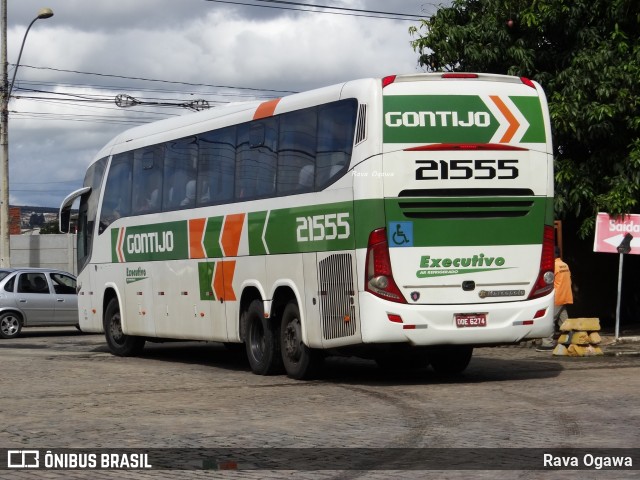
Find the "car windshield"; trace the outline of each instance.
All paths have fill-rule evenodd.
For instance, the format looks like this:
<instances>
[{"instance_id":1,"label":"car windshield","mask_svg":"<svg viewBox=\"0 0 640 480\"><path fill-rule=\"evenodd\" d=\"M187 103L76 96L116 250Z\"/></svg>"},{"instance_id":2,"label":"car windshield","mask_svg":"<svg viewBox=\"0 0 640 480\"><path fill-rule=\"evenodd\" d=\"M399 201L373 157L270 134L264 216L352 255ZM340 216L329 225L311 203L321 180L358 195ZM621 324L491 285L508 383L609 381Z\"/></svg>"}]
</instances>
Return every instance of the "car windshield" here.
<instances>
[{"instance_id":1,"label":"car windshield","mask_svg":"<svg viewBox=\"0 0 640 480\"><path fill-rule=\"evenodd\" d=\"M9 271L1 271L0 269L0 280L4 279L4 278L12 272Z\"/></svg>"}]
</instances>

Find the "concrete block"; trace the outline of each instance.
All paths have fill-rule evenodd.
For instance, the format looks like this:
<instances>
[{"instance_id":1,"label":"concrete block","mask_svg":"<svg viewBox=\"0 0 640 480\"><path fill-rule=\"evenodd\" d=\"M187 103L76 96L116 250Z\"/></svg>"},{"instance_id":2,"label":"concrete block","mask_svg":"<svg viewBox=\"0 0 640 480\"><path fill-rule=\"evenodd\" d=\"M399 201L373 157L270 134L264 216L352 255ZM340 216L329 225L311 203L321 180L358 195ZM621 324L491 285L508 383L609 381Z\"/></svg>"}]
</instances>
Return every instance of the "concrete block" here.
<instances>
[{"instance_id":1,"label":"concrete block","mask_svg":"<svg viewBox=\"0 0 640 480\"><path fill-rule=\"evenodd\" d=\"M570 318L565 320L560 327L560 331L567 332L572 330L579 331L585 331L589 332L596 331L600 331L600 327L599 318Z\"/></svg>"}]
</instances>

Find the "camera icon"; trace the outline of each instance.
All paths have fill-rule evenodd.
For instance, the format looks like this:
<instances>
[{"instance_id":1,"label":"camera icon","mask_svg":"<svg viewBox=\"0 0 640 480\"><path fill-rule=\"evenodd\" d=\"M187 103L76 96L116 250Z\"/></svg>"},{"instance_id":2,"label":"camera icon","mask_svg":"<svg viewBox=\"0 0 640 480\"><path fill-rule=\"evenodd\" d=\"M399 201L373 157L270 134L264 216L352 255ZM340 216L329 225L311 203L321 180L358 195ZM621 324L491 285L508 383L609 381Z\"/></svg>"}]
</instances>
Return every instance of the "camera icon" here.
<instances>
[{"instance_id":1,"label":"camera icon","mask_svg":"<svg viewBox=\"0 0 640 480\"><path fill-rule=\"evenodd\" d=\"M22 468L28 469L29 468L39 468L40 464L39 459L40 454L39 450L7 450L7 467L19 469Z\"/></svg>"}]
</instances>

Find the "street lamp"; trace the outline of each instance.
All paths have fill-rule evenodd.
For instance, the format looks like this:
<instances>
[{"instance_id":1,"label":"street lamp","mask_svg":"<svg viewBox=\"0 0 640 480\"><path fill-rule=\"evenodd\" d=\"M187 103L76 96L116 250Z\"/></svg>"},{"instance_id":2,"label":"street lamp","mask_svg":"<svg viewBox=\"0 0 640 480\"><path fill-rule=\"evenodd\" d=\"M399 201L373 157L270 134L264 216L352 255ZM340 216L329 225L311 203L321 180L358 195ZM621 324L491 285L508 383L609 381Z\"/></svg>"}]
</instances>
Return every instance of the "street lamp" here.
<instances>
[{"instance_id":1,"label":"street lamp","mask_svg":"<svg viewBox=\"0 0 640 480\"><path fill-rule=\"evenodd\" d=\"M27 35L33 24L39 19L45 19L53 16L53 11L49 8L42 8L38 13L37 17L31 21L24 35L11 83L8 82L7 43L7 0L1 0L2 14L0 32L2 44L0 65L1 71L0 116L0 267L10 267L10 229L9 206L9 175L8 152L8 106Z\"/></svg>"}]
</instances>

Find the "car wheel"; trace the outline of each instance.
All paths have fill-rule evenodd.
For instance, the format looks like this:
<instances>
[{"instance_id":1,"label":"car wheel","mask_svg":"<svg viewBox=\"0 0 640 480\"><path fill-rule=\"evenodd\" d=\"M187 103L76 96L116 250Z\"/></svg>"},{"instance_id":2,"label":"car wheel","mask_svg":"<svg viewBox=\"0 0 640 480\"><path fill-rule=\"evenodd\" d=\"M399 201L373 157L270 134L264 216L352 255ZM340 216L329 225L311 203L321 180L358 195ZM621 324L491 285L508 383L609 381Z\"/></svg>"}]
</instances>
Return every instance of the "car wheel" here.
<instances>
[{"instance_id":1,"label":"car wheel","mask_svg":"<svg viewBox=\"0 0 640 480\"><path fill-rule=\"evenodd\" d=\"M17 313L11 312L7 312L0 315L0 338L7 339L13 338L17 337L20 333L22 328L22 319Z\"/></svg>"},{"instance_id":2,"label":"car wheel","mask_svg":"<svg viewBox=\"0 0 640 480\"><path fill-rule=\"evenodd\" d=\"M253 300L245 313L246 328L245 343L247 356L252 370L255 374L262 375L271 375L281 373L282 369L282 359L280 354L279 333L278 325L268 319L264 318L263 302L259 300Z\"/></svg>"},{"instance_id":3,"label":"car wheel","mask_svg":"<svg viewBox=\"0 0 640 480\"><path fill-rule=\"evenodd\" d=\"M114 355L126 357L127 356L135 356L141 353L144 346L145 338L124 334L122 328L121 315L119 307L119 303L117 298L112 298L109 302L106 309L103 321L103 325L106 339L109 349Z\"/></svg>"}]
</instances>

